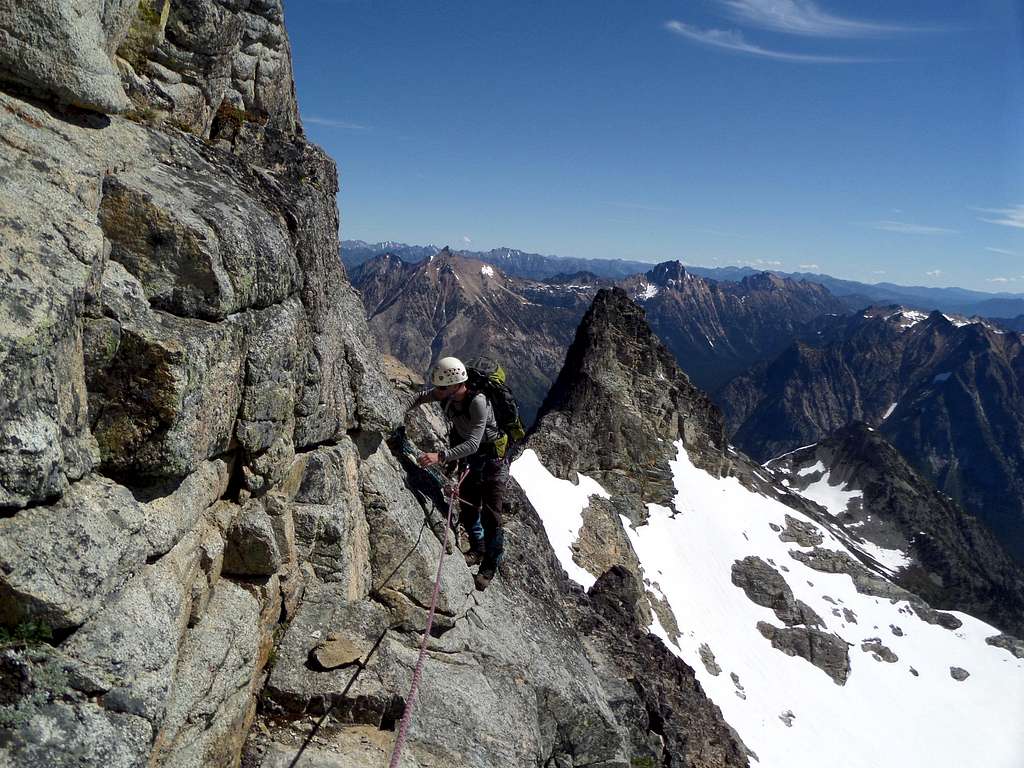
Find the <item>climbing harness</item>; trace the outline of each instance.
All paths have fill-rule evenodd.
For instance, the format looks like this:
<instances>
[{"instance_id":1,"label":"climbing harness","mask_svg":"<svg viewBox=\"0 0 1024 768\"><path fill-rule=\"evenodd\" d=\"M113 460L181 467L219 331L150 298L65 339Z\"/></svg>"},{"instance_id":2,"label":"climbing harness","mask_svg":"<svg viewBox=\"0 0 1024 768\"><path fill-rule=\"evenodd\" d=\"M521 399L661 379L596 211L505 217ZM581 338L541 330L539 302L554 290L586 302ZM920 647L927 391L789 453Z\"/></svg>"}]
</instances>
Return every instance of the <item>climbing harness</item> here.
<instances>
[{"instance_id":1,"label":"climbing harness","mask_svg":"<svg viewBox=\"0 0 1024 768\"><path fill-rule=\"evenodd\" d=\"M469 471L467 468L450 487L450 499L444 535L425 628L420 645L419 652L403 714L396 738L388 768L397 768L406 740L415 700L426 656L426 646L429 639L439 593L442 570L447 544L448 533L459 498L458 493Z\"/></svg>"}]
</instances>

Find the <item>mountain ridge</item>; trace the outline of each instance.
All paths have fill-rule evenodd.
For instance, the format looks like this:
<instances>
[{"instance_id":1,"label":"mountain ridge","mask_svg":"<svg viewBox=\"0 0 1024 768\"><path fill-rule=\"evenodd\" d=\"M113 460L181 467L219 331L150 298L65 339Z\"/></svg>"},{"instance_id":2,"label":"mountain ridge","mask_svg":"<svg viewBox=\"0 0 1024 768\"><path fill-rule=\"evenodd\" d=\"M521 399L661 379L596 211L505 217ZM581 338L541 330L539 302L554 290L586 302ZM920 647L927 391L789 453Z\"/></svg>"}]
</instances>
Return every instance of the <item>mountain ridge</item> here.
<instances>
[{"instance_id":1,"label":"mountain ridge","mask_svg":"<svg viewBox=\"0 0 1024 768\"><path fill-rule=\"evenodd\" d=\"M953 287L904 286L885 282L871 284L805 271L789 272L773 269L768 271L796 280L805 280L823 285L834 295L844 300L850 311L872 304L901 304L928 311L934 309L968 315L1011 319L1024 314L1024 293L1000 292L986 292ZM594 259L527 254L516 249L504 247L485 252L458 251L500 266L511 274L540 281L560 272L591 271L603 277L618 279L648 271L654 263L616 259ZM348 269L387 250L402 254L402 258L419 261L431 250L438 252L438 246L411 246L390 241L374 244L356 240L343 242L339 254ZM712 279L738 282L745 277L767 270L748 267L706 267L687 264L687 269L694 274Z\"/></svg>"},{"instance_id":2,"label":"mountain ridge","mask_svg":"<svg viewBox=\"0 0 1024 768\"><path fill-rule=\"evenodd\" d=\"M1024 539L1024 479L1019 470L1024 449L1024 361L1021 336L983 323L952 319L937 311L929 315L893 308L878 308L827 322L814 338L796 342L774 359L733 380L719 394L733 441L763 462L786 451L815 442L848 423L860 420L877 427L918 471L984 521L1018 559L1024 556L1021 543Z\"/></svg>"}]
</instances>

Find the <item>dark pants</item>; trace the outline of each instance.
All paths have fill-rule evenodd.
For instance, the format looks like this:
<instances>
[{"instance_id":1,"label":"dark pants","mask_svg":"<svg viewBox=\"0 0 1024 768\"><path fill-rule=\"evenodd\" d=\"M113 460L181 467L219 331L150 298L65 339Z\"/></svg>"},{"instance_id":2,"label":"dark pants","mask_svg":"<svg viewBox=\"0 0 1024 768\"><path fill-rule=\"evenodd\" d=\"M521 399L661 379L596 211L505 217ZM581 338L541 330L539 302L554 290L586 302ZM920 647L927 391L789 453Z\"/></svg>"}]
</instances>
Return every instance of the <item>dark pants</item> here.
<instances>
[{"instance_id":1,"label":"dark pants","mask_svg":"<svg viewBox=\"0 0 1024 768\"><path fill-rule=\"evenodd\" d=\"M468 460L470 470L460 489L460 521L470 538L473 549L483 549L488 559L495 565L499 562L503 551L502 511L509 475L507 463L503 459L475 455Z\"/></svg>"}]
</instances>

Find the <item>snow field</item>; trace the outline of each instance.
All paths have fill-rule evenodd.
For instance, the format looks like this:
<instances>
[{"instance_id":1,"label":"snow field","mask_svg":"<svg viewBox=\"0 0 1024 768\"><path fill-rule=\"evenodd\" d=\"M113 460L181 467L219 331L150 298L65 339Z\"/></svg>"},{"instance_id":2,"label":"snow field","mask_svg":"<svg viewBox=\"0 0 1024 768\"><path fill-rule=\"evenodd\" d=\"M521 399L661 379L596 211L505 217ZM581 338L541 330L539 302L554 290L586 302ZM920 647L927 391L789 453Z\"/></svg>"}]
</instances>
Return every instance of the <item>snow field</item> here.
<instances>
[{"instance_id":1,"label":"snow field","mask_svg":"<svg viewBox=\"0 0 1024 768\"><path fill-rule=\"evenodd\" d=\"M838 768L949 768L978 765L994 768L1022 768L1024 759L1024 661L983 641L998 630L965 614L955 613L964 625L954 632L920 620L907 605L857 593L849 575L818 573L788 555L796 544L782 542L768 524L784 526L786 515L814 524L810 519L776 501L747 490L734 478L715 478L691 464L680 441L673 469L677 492L674 511L652 503L648 523L634 530L625 519L622 523L650 581L656 581L672 607L682 634L674 645L656 619L650 629L695 670L701 684L748 747L759 756L759 765L774 768L818 768L825 759ZM837 634L850 644L850 675L844 687L807 661L775 650L756 628L758 620L782 627L772 610L755 605L731 580L732 564L751 554L774 564L798 598L812 607L826 624L824 631ZM572 548L582 524L582 512L591 495L609 496L593 479L582 476L578 485L552 477L531 450L513 464L512 473L539 512L554 550L569 575L587 588L596 580L572 560ZM900 658L895 664L879 661L859 646L869 638L878 638ZM715 677L703 666L698 649L703 642L709 646L723 672ZM821 528L826 548L846 549L834 535ZM971 676L961 683L950 676L952 665L966 669ZM745 699L740 697L729 673L737 674ZM789 711L796 715L789 727L779 716ZM842 609L853 611L857 623L847 622ZM904 634L898 637L889 626L897 626Z\"/></svg>"},{"instance_id":2,"label":"snow field","mask_svg":"<svg viewBox=\"0 0 1024 768\"><path fill-rule=\"evenodd\" d=\"M582 512L588 506L591 494L607 498L611 497L596 481L579 473L579 485L557 478L550 474L541 463L535 451L528 449L511 465L510 473L527 494L543 523L547 536L563 567L571 578L589 590L597 578L575 563L572 557L571 546L577 541L582 524Z\"/></svg>"}]
</instances>

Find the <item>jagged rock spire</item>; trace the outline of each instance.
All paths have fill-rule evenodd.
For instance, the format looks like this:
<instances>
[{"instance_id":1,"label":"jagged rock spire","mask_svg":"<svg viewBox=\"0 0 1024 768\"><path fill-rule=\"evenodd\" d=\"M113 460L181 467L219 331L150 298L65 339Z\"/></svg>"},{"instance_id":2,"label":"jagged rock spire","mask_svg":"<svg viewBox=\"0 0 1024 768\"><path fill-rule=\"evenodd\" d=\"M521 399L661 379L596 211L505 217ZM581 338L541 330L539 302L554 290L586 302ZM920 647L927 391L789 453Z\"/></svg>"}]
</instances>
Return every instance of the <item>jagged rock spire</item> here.
<instances>
[{"instance_id":1,"label":"jagged rock spire","mask_svg":"<svg viewBox=\"0 0 1024 768\"><path fill-rule=\"evenodd\" d=\"M720 413L707 396L694 386L647 325L644 310L632 302L621 288L600 290L578 329L562 370L540 411L532 445L538 445L547 465L599 474L610 487L639 495L646 501L669 502L674 494L668 462L674 455L673 441L681 438L694 461L715 474L724 468L724 433Z\"/></svg>"}]
</instances>

